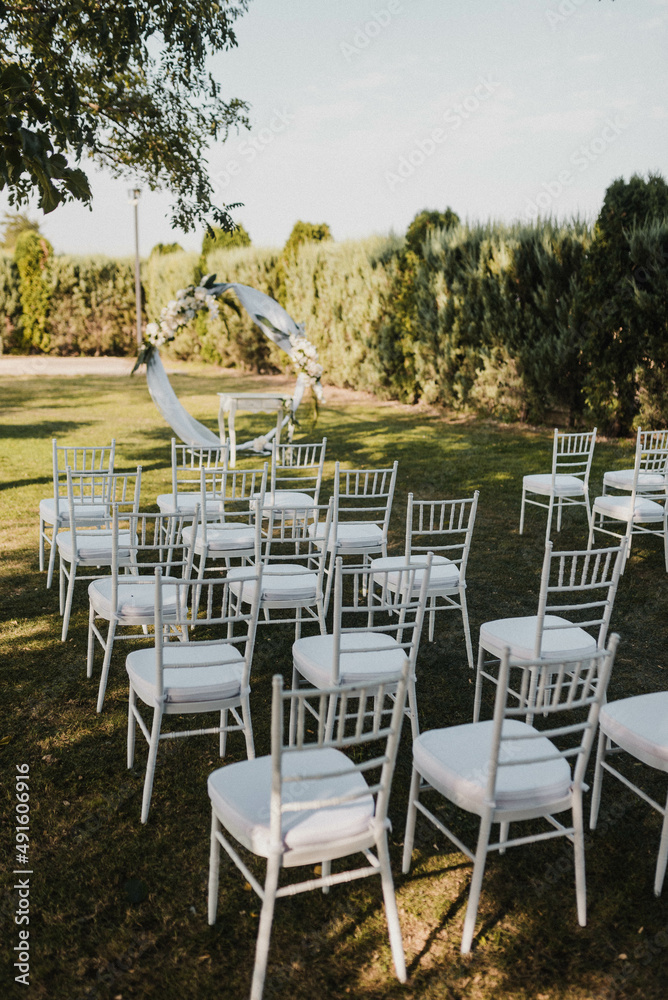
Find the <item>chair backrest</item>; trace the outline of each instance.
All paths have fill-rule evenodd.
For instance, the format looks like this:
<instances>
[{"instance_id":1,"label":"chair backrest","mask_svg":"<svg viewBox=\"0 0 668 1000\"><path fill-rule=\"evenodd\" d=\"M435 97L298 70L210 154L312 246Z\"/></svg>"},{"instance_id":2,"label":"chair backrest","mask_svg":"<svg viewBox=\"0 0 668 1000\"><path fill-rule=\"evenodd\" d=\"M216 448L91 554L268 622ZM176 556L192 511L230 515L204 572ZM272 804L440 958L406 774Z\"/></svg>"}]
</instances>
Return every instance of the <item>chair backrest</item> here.
<instances>
[{"instance_id":1,"label":"chair backrest","mask_svg":"<svg viewBox=\"0 0 668 1000\"><path fill-rule=\"evenodd\" d=\"M355 655L376 652L381 657L387 656L387 643L382 640L390 635L402 648L410 666L409 677L414 675L428 592L432 560L429 552L421 568L413 563L381 571L371 566L344 566L342 558L336 556L334 582L333 645L331 674L334 684L339 681L342 665L346 662L353 664ZM355 634L364 636L359 645L346 639L342 650L342 637ZM393 593L388 584L390 575L396 585ZM380 588L380 594L374 590L374 583Z\"/></svg>"},{"instance_id":2,"label":"chair backrest","mask_svg":"<svg viewBox=\"0 0 668 1000\"><path fill-rule=\"evenodd\" d=\"M283 679L280 674L273 677L271 739L272 773L270 824L271 852L281 854L283 847L283 829L287 814L305 810L353 808L369 801L370 795L375 797L372 822L379 832L385 827L392 778L396 761L405 703L409 664L406 660L401 671L374 678L372 683L343 685L325 689L283 690ZM374 754L356 753L342 764L340 756L328 760L324 753L316 776L312 767L301 768L290 760L301 754L332 750L345 752L369 744L377 744ZM332 696L338 700L337 718L332 732L326 732L327 705ZM335 786L339 778L345 778L346 790L342 792ZM350 776L356 772L365 780L350 783ZM289 727L286 718L288 711L297 724ZM314 798L314 788L326 793L322 798ZM313 708L318 712L318 722L313 719ZM285 734L291 731L292 739L286 740Z\"/></svg>"},{"instance_id":3,"label":"chair backrest","mask_svg":"<svg viewBox=\"0 0 668 1000\"><path fill-rule=\"evenodd\" d=\"M384 538L387 538L398 467L396 460L390 468L370 469L342 469L338 460L335 464L334 495L336 508L335 517L339 520L375 523L381 528Z\"/></svg>"},{"instance_id":4,"label":"chair backrest","mask_svg":"<svg viewBox=\"0 0 668 1000\"><path fill-rule=\"evenodd\" d=\"M423 555L430 551L436 556L443 556L459 567L459 583L464 583L466 570L480 491L475 491L472 498L456 500L415 500L412 493L408 494L406 526L405 557L407 564L412 557Z\"/></svg>"},{"instance_id":5,"label":"chair backrest","mask_svg":"<svg viewBox=\"0 0 668 1000\"><path fill-rule=\"evenodd\" d=\"M274 442L272 449L271 474L271 483L270 490L273 495L278 490L298 491L312 496L314 504L318 503L323 473L327 438L325 436L320 443L302 443L298 444Z\"/></svg>"},{"instance_id":6,"label":"chair backrest","mask_svg":"<svg viewBox=\"0 0 668 1000\"><path fill-rule=\"evenodd\" d=\"M74 472L71 468L67 467L67 493L70 531L76 536L77 527L112 527L112 505L117 503L120 514L137 513L139 508L141 485L142 467L138 466L135 472L114 473L102 472Z\"/></svg>"},{"instance_id":7,"label":"chair backrest","mask_svg":"<svg viewBox=\"0 0 668 1000\"><path fill-rule=\"evenodd\" d=\"M215 475L203 468L199 470L200 512L200 531L203 542L207 541L207 522L212 520L212 512L216 512L216 519L223 524L248 524L254 522L258 513L262 508L267 485L268 473L268 465L266 461L261 468L216 470Z\"/></svg>"},{"instance_id":8,"label":"chair backrest","mask_svg":"<svg viewBox=\"0 0 668 1000\"><path fill-rule=\"evenodd\" d=\"M553 481L556 474L564 474L574 476L582 480L586 487L588 483L596 438L597 429L595 428L590 432L564 433L555 428L552 467Z\"/></svg>"},{"instance_id":9,"label":"chair backrest","mask_svg":"<svg viewBox=\"0 0 668 1000\"><path fill-rule=\"evenodd\" d=\"M322 593L325 565L328 554L330 534L333 530L333 519L334 501L332 497L329 504L295 508L264 506L262 513L263 528L262 535L262 560L265 576L269 576L284 564L300 568L294 573L290 569L290 575L316 574L318 578L318 592Z\"/></svg>"},{"instance_id":10,"label":"chair backrest","mask_svg":"<svg viewBox=\"0 0 668 1000\"><path fill-rule=\"evenodd\" d=\"M552 542L548 542L545 550L538 606L538 623L534 655L539 658L544 633L551 630L563 633L569 628L598 629L596 638L597 648L604 648L621 571L623 567L627 541L624 537L619 545L597 549L553 552ZM549 614L566 619L570 624L551 625L544 620Z\"/></svg>"},{"instance_id":11,"label":"chair backrest","mask_svg":"<svg viewBox=\"0 0 668 1000\"><path fill-rule=\"evenodd\" d=\"M115 439L107 446L58 446L56 438L52 438L52 459L54 498L57 504L58 499L67 497L67 469L69 468L74 472L113 472L115 459Z\"/></svg>"},{"instance_id":12,"label":"chair backrest","mask_svg":"<svg viewBox=\"0 0 668 1000\"><path fill-rule=\"evenodd\" d=\"M172 493L175 497L180 492L198 492L200 484L200 470L205 469L213 475L222 473L227 464L229 447L226 443L216 447L197 447L178 442L176 438L171 438L171 459Z\"/></svg>"},{"instance_id":13,"label":"chair backrest","mask_svg":"<svg viewBox=\"0 0 668 1000\"><path fill-rule=\"evenodd\" d=\"M668 430L648 431L643 431L639 428L637 432L636 447L634 465L633 492L635 496L639 476L643 473L653 473L666 477L668 473Z\"/></svg>"},{"instance_id":14,"label":"chair backrest","mask_svg":"<svg viewBox=\"0 0 668 1000\"><path fill-rule=\"evenodd\" d=\"M580 793L583 789L585 772L596 731L600 708L605 699L606 691L619 639L619 635L613 634L606 649L598 649L589 655L557 664L538 659L534 661L511 661L507 649L502 653L494 711L492 747L487 778L487 805L494 807L499 770L523 764L553 763L565 758L571 768L572 778L571 788ZM523 722L528 709L533 722L533 734ZM538 741L548 738L552 746L548 749ZM537 747L534 757L526 750L533 744ZM516 691L523 695L518 705Z\"/></svg>"},{"instance_id":15,"label":"chair backrest","mask_svg":"<svg viewBox=\"0 0 668 1000\"><path fill-rule=\"evenodd\" d=\"M164 692L164 647L177 629L181 636L179 647L196 646L198 652L210 649L211 661L204 660L200 654L197 658L197 667L213 666L230 660L225 651L234 646L243 658L241 685L241 694L247 694L250 686L250 676L260 603L262 567L257 565L255 575L247 577L247 585L253 599L248 603L230 601L230 582L225 578L185 578L171 582L165 580L161 567L156 566L154 571L155 587L155 643L156 665L156 696L161 700ZM176 606L176 615L165 621L162 613L165 591L175 594L170 607ZM187 628L196 621L197 625L195 640ZM199 597L197 611L193 607L194 594ZM187 657L178 669L187 669Z\"/></svg>"},{"instance_id":16,"label":"chair backrest","mask_svg":"<svg viewBox=\"0 0 668 1000\"><path fill-rule=\"evenodd\" d=\"M118 584L130 582L134 585L154 586L155 569L160 568L164 576L188 580L192 575L193 558L199 517L199 504L195 509L194 515L181 513L146 513L126 511L120 503L112 503L111 613L115 615L118 605ZM192 522L192 541L186 546L183 540L183 528ZM132 576L121 575L129 566Z\"/></svg>"}]
</instances>

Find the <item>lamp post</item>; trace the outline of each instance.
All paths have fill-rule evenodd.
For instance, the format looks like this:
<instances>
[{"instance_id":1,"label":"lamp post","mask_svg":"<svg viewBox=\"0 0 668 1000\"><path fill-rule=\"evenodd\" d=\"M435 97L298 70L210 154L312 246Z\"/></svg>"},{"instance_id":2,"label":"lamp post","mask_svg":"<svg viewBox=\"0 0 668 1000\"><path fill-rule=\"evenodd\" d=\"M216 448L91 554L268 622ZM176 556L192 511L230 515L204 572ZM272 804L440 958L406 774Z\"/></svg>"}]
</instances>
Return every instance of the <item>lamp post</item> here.
<instances>
[{"instance_id":1,"label":"lamp post","mask_svg":"<svg viewBox=\"0 0 668 1000\"><path fill-rule=\"evenodd\" d=\"M140 270L139 245L138 222L138 204L141 193L141 188L135 187L127 191L129 201L134 207L135 261L135 287L136 309L136 334L138 348L142 343L141 306L141 293Z\"/></svg>"}]
</instances>

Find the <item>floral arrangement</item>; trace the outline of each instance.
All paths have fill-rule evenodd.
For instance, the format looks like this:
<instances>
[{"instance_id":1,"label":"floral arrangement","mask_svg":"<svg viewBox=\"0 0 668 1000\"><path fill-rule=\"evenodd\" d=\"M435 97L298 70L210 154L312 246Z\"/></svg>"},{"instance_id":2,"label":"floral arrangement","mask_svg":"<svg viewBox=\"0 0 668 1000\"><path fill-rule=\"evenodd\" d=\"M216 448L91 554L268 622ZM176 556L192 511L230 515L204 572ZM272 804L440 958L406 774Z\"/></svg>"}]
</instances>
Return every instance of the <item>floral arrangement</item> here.
<instances>
[{"instance_id":1,"label":"floral arrangement","mask_svg":"<svg viewBox=\"0 0 668 1000\"><path fill-rule=\"evenodd\" d=\"M291 360L299 378L306 381L311 388L317 402L323 402L324 395L321 383L321 379L323 372L323 366L319 363L317 350L314 344L307 339L303 334L291 334L289 339L292 347Z\"/></svg>"}]
</instances>

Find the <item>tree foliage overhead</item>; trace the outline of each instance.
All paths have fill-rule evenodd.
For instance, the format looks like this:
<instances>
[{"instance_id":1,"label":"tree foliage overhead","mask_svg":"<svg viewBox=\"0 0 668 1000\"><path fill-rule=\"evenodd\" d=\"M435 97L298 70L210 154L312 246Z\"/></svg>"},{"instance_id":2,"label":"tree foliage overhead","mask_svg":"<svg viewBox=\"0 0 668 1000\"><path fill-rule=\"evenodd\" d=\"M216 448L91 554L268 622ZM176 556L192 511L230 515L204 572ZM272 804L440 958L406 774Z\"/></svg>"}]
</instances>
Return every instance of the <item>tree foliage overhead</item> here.
<instances>
[{"instance_id":1,"label":"tree foliage overhead","mask_svg":"<svg viewBox=\"0 0 668 1000\"><path fill-rule=\"evenodd\" d=\"M215 140L224 140L233 125L245 124L246 103L238 99L224 100L220 86L207 69L207 56L235 46L234 20L247 9L247 0L181 0L177 5L167 0L13 0L0 0L0 189L8 189L11 204L21 205L37 192L40 206L46 214L70 199L90 203L91 194L88 177L78 164L87 155L117 176L137 178L151 189L168 189L173 195L172 224L188 231L209 216L225 229L232 225L226 206L214 207L205 159L208 145Z\"/></svg>"}]
</instances>

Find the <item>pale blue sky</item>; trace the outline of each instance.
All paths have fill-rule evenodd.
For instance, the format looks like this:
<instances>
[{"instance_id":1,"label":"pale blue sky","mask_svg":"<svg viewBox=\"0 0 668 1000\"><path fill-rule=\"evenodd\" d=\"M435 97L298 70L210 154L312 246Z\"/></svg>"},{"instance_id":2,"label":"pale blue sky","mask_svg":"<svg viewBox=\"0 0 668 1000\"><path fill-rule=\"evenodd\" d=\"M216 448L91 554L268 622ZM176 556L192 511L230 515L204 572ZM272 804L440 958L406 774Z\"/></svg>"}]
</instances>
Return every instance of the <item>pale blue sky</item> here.
<instances>
[{"instance_id":1,"label":"pale blue sky","mask_svg":"<svg viewBox=\"0 0 668 1000\"><path fill-rule=\"evenodd\" d=\"M237 22L238 50L218 56L212 65L226 95L249 101L252 127L211 150L210 170L220 201L245 203L236 214L258 246L282 246L296 219L328 223L337 241L390 231L402 232L420 209L452 207L462 218L511 220L541 214L596 217L607 185L617 177L657 170L668 178L668 0L252 0L248 12ZM132 211L126 196L127 185L98 174L94 179L93 212L67 205L43 220L42 228L59 252L133 253ZM144 192L140 206L141 251L145 255L156 242L177 240L190 249L198 249L202 236L172 231L166 218L167 196Z\"/></svg>"}]
</instances>

